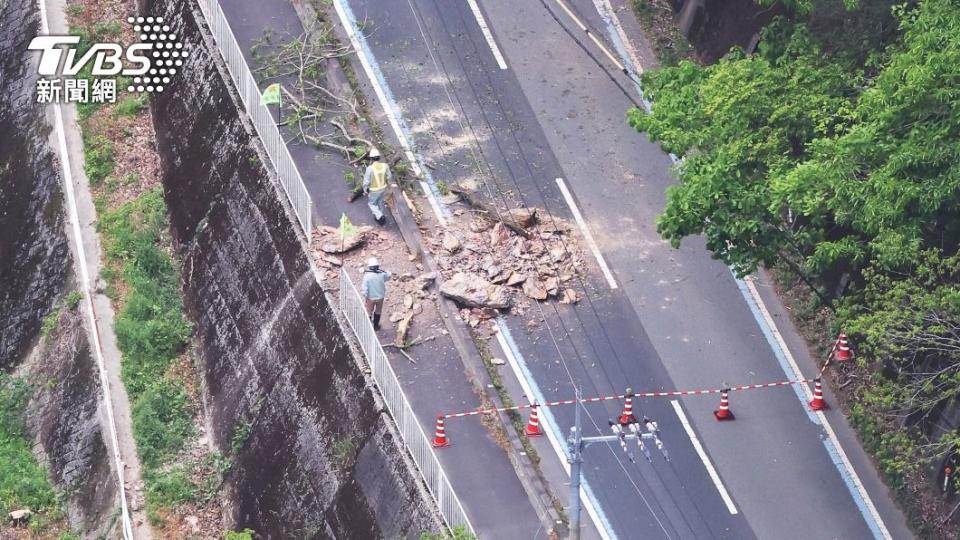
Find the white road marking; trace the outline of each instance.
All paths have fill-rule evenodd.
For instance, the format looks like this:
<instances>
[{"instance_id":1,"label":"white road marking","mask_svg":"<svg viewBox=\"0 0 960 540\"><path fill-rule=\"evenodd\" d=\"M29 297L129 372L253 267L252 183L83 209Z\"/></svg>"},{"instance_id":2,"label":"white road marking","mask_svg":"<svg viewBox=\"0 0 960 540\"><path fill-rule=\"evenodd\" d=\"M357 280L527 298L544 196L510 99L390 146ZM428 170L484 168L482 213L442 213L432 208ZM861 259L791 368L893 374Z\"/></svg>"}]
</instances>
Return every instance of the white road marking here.
<instances>
[{"instance_id":1,"label":"white road marking","mask_svg":"<svg viewBox=\"0 0 960 540\"><path fill-rule=\"evenodd\" d=\"M398 140L403 148L408 161L416 175L421 178L420 184L441 226L446 227L448 223L448 211L439 203L435 184L428 168L422 165L420 157L413 151L412 137L408 133L392 94L374 57L356 23L355 16L345 0L334 0L334 7L366 74L372 85L379 101Z\"/></svg>"},{"instance_id":2,"label":"white road marking","mask_svg":"<svg viewBox=\"0 0 960 540\"><path fill-rule=\"evenodd\" d=\"M624 66L607 48L589 29L563 1L564 0L555 0L556 2L581 30L583 30L594 43L620 71L624 71Z\"/></svg>"},{"instance_id":3,"label":"white road marking","mask_svg":"<svg viewBox=\"0 0 960 540\"><path fill-rule=\"evenodd\" d=\"M678 400L671 400L671 403L693 445L695 450L703 463L710 477L718 491L728 510L733 516L739 513L734 503L720 477L705 451L701 443L689 422Z\"/></svg>"},{"instance_id":4,"label":"white road marking","mask_svg":"<svg viewBox=\"0 0 960 540\"><path fill-rule=\"evenodd\" d=\"M497 318L497 329L496 336L499 344L514 374L518 380L525 395L530 399L540 403L546 402L535 382L518 359L520 355L506 325L501 318ZM617 536L595 498L592 490L586 480L582 478L580 493L583 506L592 520L601 537L605 540L616 540ZM567 460L566 442L549 408L543 406L539 411L539 421L544 430L551 445L568 476L570 475L570 465Z\"/></svg>"},{"instance_id":5,"label":"white road marking","mask_svg":"<svg viewBox=\"0 0 960 540\"><path fill-rule=\"evenodd\" d=\"M822 411L810 411L807 402L812 399L812 393L808 385L798 385L803 390L798 395L804 408L808 414L817 419L824 429L830 442L841 463L835 463L850 488L858 494L865 508L864 517L876 536L889 540L892 538L869 495L839 442L833 429ZM760 314L753 312L761 326L766 326L773 338L770 344L775 351L779 348L785 358L793 377L802 379L803 375L795 359L790 351L762 299L751 276L742 280L749 294L748 303L751 298Z\"/></svg>"},{"instance_id":6,"label":"white road marking","mask_svg":"<svg viewBox=\"0 0 960 540\"><path fill-rule=\"evenodd\" d=\"M630 41L623 28L618 16L608 0L593 0L594 5L601 17L605 21L608 33L622 61L633 73L641 74L645 71L635 52L635 48ZM652 104L645 96L639 80L633 80L634 86L647 113L652 112ZM667 153L674 165L678 165L682 162L674 153Z\"/></svg>"},{"instance_id":7,"label":"white road marking","mask_svg":"<svg viewBox=\"0 0 960 540\"><path fill-rule=\"evenodd\" d=\"M119 488L119 496L121 507L122 534L125 539L133 540L132 524L129 516L124 476L124 465L120 452L114 416L112 399L108 377L99 336L95 310L91 293L91 285L74 190L74 184L66 140L61 104L57 103L54 106L54 122L63 177L63 183L77 256L77 262L81 276L81 288L85 303L99 375L107 421ZM41 30L44 35L49 34L49 24L44 0L38 0L41 18Z\"/></svg>"},{"instance_id":8,"label":"white road marking","mask_svg":"<svg viewBox=\"0 0 960 540\"><path fill-rule=\"evenodd\" d=\"M608 25L612 25L615 31L612 37L614 41L614 45L622 59L626 60L625 65L638 75L643 73L643 67L638 57L635 49L629 41L623 28L609 0L594 0L594 4L598 12Z\"/></svg>"},{"instance_id":9,"label":"white road marking","mask_svg":"<svg viewBox=\"0 0 960 540\"><path fill-rule=\"evenodd\" d=\"M508 67L500 50L494 39L492 34L480 10L476 0L467 0L471 10L476 19L481 30L501 70L506 70Z\"/></svg>"},{"instance_id":10,"label":"white road marking","mask_svg":"<svg viewBox=\"0 0 960 540\"><path fill-rule=\"evenodd\" d=\"M607 281L612 289L617 289L618 286L611 271L603 257L596 242L593 237L573 199L571 194L562 178L557 178L556 181L566 202L570 208L577 223L581 230Z\"/></svg>"}]
</instances>

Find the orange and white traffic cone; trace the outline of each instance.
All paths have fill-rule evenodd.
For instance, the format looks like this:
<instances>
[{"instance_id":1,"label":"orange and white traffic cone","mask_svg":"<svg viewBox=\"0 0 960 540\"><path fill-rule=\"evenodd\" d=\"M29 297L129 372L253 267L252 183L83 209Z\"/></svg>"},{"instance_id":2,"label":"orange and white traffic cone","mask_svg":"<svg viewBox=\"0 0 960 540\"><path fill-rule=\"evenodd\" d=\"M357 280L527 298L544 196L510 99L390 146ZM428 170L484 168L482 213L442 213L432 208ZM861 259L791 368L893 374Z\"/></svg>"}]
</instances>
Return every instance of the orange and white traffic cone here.
<instances>
[{"instance_id":1,"label":"orange and white traffic cone","mask_svg":"<svg viewBox=\"0 0 960 540\"><path fill-rule=\"evenodd\" d=\"M842 362L851 360L854 356L854 355L850 347L849 341L846 335L841 332L838 337L835 347L835 357L837 361Z\"/></svg>"},{"instance_id":2,"label":"orange and white traffic cone","mask_svg":"<svg viewBox=\"0 0 960 540\"><path fill-rule=\"evenodd\" d=\"M529 437L536 437L544 435L539 426L538 405L533 405L531 411L528 422L524 431L525 435Z\"/></svg>"},{"instance_id":3,"label":"orange and white traffic cone","mask_svg":"<svg viewBox=\"0 0 960 540\"><path fill-rule=\"evenodd\" d=\"M623 411L619 418L619 423L624 425L637 422L633 412L633 393L631 388L627 388L625 393L624 406Z\"/></svg>"},{"instance_id":4,"label":"orange and white traffic cone","mask_svg":"<svg viewBox=\"0 0 960 540\"><path fill-rule=\"evenodd\" d=\"M432 446L435 448L441 448L450 446L450 443L445 433L444 421L444 417L441 415L437 417L435 438L434 438Z\"/></svg>"},{"instance_id":5,"label":"orange and white traffic cone","mask_svg":"<svg viewBox=\"0 0 960 540\"><path fill-rule=\"evenodd\" d=\"M809 403L810 408L815 411L825 410L829 408L823 397L822 384L821 380L818 376L815 380L813 399Z\"/></svg>"},{"instance_id":6,"label":"orange and white traffic cone","mask_svg":"<svg viewBox=\"0 0 960 540\"><path fill-rule=\"evenodd\" d=\"M714 411L714 417L719 421L735 420L735 417L729 407L729 397L728 399L729 389L723 389L720 393L720 401L719 408Z\"/></svg>"}]
</instances>

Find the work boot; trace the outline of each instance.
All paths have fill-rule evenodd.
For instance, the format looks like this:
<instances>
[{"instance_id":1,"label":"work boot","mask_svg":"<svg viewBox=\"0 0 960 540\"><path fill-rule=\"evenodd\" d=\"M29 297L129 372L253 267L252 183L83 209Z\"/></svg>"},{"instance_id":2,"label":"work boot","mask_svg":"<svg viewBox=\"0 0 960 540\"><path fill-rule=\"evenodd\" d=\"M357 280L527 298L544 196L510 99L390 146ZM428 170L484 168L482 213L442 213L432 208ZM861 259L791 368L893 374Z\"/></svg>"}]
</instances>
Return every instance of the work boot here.
<instances>
[{"instance_id":1,"label":"work boot","mask_svg":"<svg viewBox=\"0 0 960 540\"><path fill-rule=\"evenodd\" d=\"M380 322L381 314L376 312L373 316L373 325L375 330L379 330L380 328Z\"/></svg>"},{"instance_id":2,"label":"work boot","mask_svg":"<svg viewBox=\"0 0 960 540\"><path fill-rule=\"evenodd\" d=\"M375 218L375 220L378 224L382 226L385 225L386 221L386 220L385 216L381 216L377 218Z\"/></svg>"}]
</instances>

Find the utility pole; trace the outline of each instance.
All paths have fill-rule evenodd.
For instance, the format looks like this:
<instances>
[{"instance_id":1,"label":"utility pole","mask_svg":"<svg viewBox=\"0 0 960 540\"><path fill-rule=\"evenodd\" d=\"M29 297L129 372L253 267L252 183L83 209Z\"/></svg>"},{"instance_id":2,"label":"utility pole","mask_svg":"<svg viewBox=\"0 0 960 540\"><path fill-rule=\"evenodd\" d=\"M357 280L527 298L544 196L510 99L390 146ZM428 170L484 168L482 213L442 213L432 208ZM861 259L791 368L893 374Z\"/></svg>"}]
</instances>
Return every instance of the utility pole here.
<instances>
[{"instance_id":1,"label":"utility pole","mask_svg":"<svg viewBox=\"0 0 960 540\"><path fill-rule=\"evenodd\" d=\"M571 429L571 435L568 441L569 456L568 461L571 467L570 496L570 511L571 515L570 540L580 540L580 515L581 511L580 500L580 484L582 457L582 443L580 417L581 399L579 386L576 390L575 419L575 425Z\"/></svg>"},{"instance_id":2,"label":"utility pole","mask_svg":"<svg viewBox=\"0 0 960 540\"><path fill-rule=\"evenodd\" d=\"M621 442L622 449L626 450L625 439L637 440L639 448L649 462L651 461L650 454L643 442L644 438L654 442L668 462L669 455L660 438L657 423L644 417L645 432L639 430L639 423L634 424L635 428L628 433L618 424L611 420L610 423L615 435L583 437L580 418L581 398L580 388L576 388L576 403L574 425L570 429L570 435L567 440L568 444L568 462L570 466L570 540L580 540L581 503L580 498L581 472L583 458L582 453L590 444L599 443ZM630 461L634 462L634 455L627 450ZM632 391L627 388L626 396L632 396Z\"/></svg>"}]
</instances>

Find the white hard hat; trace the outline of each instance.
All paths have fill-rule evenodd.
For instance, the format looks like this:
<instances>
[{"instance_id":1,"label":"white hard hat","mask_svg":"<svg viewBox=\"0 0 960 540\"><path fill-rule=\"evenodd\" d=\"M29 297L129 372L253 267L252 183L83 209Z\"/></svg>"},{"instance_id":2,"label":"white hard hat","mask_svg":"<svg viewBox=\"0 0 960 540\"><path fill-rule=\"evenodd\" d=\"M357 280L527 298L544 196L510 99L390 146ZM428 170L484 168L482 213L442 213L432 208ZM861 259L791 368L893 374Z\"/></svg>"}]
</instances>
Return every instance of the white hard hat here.
<instances>
[{"instance_id":1,"label":"white hard hat","mask_svg":"<svg viewBox=\"0 0 960 540\"><path fill-rule=\"evenodd\" d=\"M372 147L369 151L369 157L374 158L379 158L381 155L379 151L376 147Z\"/></svg>"},{"instance_id":2,"label":"white hard hat","mask_svg":"<svg viewBox=\"0 0 960 540\"><path fill-rule=\"evenodd\" d=\"M367 262L367 264L368 268L372 268L379 267L379 262L377 258L375 257L370 257Z\"/></svg>"}]
</instances>

